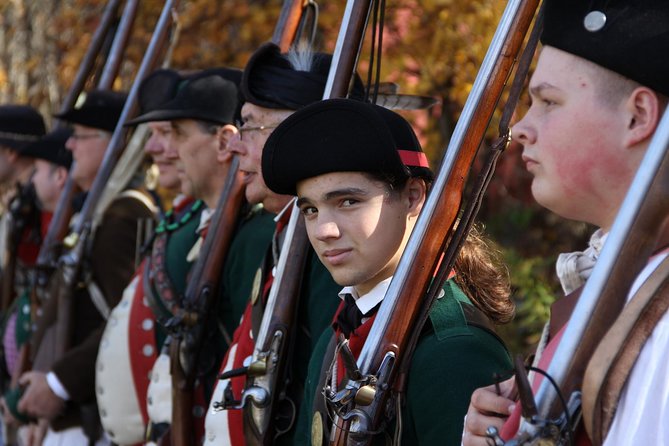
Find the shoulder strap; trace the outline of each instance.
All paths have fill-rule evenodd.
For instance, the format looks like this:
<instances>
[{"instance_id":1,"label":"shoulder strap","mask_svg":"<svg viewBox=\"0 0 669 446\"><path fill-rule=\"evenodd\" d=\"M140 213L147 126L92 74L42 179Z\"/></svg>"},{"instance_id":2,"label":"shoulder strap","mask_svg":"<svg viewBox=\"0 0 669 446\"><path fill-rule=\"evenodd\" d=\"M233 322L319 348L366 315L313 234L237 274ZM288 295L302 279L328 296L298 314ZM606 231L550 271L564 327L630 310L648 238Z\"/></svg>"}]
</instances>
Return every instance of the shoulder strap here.
<instances>
[{"instance_id":1,"label":"shoulder strap","mask_svg":"<svg viewBox=\"0 0 669 446\"><path fill-rule=\"evenodd\" d=\"M605 439L614 417L619 398L640 352L656 325L669 308L669 255L660 264L634 295L599 344L589 363L584 377L582 401L584 424L594 444L601 444Z\"/></svg>"}]
</instances>

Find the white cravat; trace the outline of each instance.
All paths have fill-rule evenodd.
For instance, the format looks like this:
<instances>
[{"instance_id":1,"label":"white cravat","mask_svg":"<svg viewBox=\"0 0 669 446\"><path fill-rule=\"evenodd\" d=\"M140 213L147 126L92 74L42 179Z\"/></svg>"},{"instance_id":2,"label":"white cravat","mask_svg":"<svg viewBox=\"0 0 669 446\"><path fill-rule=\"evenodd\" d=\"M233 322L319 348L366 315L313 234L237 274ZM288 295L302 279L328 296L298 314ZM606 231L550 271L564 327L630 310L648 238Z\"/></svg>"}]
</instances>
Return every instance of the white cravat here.
<instances>
[{"instance_id":1,"label":"white cravat","mask_svg":"<svg viewBox=\"0 0 669 446\"><path fill-rule=\"evenodd\" d=\"M608 234L599 229L593 233L590 239L588 248L586 250L559 254L556 265L556 271L565 295L570 293L582 286L591 274Z\"/></svg>"}]
</instances>

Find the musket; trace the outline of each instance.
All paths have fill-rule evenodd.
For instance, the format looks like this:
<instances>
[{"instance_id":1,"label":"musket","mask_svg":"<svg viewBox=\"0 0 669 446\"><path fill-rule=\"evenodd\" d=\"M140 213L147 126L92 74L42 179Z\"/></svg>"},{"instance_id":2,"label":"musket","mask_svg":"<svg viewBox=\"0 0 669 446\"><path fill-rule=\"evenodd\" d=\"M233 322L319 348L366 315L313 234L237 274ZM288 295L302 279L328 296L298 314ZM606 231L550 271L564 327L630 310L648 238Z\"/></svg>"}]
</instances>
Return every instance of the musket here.
<instances>
[{"instance_id":1,"label":"musket","mask_svg":"<svg viewBox=\"0 0 669 446\"><path fill-rule=\"evenodd\" d=\"M275 275L258 333L251 363L246 372L246 385L239 404L229 408L243 410L244 427L246 442L250 445L265 445L272 444L276 436L280 434L275 418L285 387L285 378L289 364L289 354L296 335L295 326L301 286L309 245L303 218L295 206L291 214ZM371 0L349 0L346 6L323 97L325 99L347 96L362 44L362 40L371 10Z\"/></svg>"},{"instance_id":2,"label":"musket","mask_svg":"<svg viewBox=\"0 0 669 446\"><path fill-rule=\"evenodd\" d=\"M76 76L61 106L61 112L73 107L77 97L83 89L93 69L104 42L112 25L121 0L112 0L107 3L103 12L99 25L83 58ZM15 251L16 245L7 249L7 265L3 276L2 299L0 306L4 312L12 300L14 284L13 277L16 265ZM53 229L57 222L64 221L66 228L70 217L62 218L56 213L53 218L45 238L41 246L36 265L42 265L46 263L47 247L52 247L55 233ZM68 203L62 196L57 209L65 208L64 203ZM71 180L69 186L71 190Z\"/></svg>"},{"instance_id":3,"label":"musket","mask_svg":"<svg viewBox=\"0 0 669 446\"><path fill-rule=\"evenodd\" d=\"M518 435L506 444L512 445L533 444L541 439L549 444L567 444L579 422L582 384L586 368L598 345L624 307L632 284L660 242L661 232L669 214L669 112L665 111L656 131L617 214L603 249L566 326L559 345L546 372L558 384L558 392L546 378L542 381L536 395L537 412L523 418ZM593 444L602 444L603 440L596 431L593 437ZM584 411L586 425L592 422Z\"/></svg>"},{"instance_id":4,"label":"musket","mask_svg":"<svg viewBox=\"0 0 669 446\"><path fill-rule=\"evenodd\" d=\"M205 241L193 270L185 296L183 311L167 323L173 332L169 345L172 386L172 422L170 428L169 438L172 446L185 446L195 443L192 407L198 360L203 341L203 337L218 289L220 274L238 219L243 197L243 188L238 169L238 161L235 156L230 167L225 186L222 192ZM309 3L302 0L286 0L283 5L273 38L283 51L288 50L300 25L302 16Z\"/></svg>"},{"instance_id":5,"label":"musket","mask_svg":"<svg viewBox=\"0 0 669 446\"><path fill-rule=\"evenodd\" d=\"M370 332L357 360L357 370L348 375L360 377L345 384L345 389L327 397L336 413L330 443L338 445L370 444L374 433L382 429L394 393L401 391L404 379L399 371L407 369L411 358L412 339L416 339L421 330L431 307L443 282L433 281L435 271L450 270L456 255L451 255L438 265L442 254L451 243L462 243L453 239L456 221L463 202L464 187L476 154L522 45L538 5L538 0L513 0L508 3L451 138L438 174L408 242Z\"/></svg>"},{"instance_id":6,"label":"musket","mask_svg":"<svg viewBox=\"0 0 669 446\"><path fill-rule=\"evenodd\" d=\"M220 273L238 222L244 196L244 189L238 161L236 155L231 162L225 184L218 201L215 213L209 225L209 229L199 254L198 259L193 267L183 302L183 308L166 324L173 332L169 346L172 384L172 420L170 436L173 446L187 446L195 443L193 416L193 397L198 363L206 330L211 326L212 311L218 294Z\"/></svg>"},{"instance_id":7,"label":"musket","mask_svg":"<svg viewBox=\"0 0 669 446\"><path fill-rule=\"evenodd\" d=\"M72 213L71 199L79 191L69 174L58 201L46 234L42 242L37 258L30 291L30 302L32 326L36 327L37 311L47 296L44 296L51 273L56 269L57 260L61 253L62 242L67 234ZM110 58L120 58L114 54L124 52L125 45L114 45L113 49L109 49L110 54L104 52L104 41L108 39L120 5L121 0L109 0L106 5L101 15L99 24L83 57L73 81L60 107L61 114L73 107L78 97L94 74L94 70L97 60L104 64L105 77L100 79L99 88L109 88L117 75L119 67L119 63L109 64ZM29 340L20 347L16 369L12 372L11 387L16 387L19 377L25 372L31 369L31 351L34 347L33 340ZM126 22L134 20L124 17L121 22ZM56 121L55 129L60 126L62 122ZM129 29L125 29L124 33L129 33ZM123 41L128 42L126 36ZM69 172L74 168L73 164Z\"/></svg>"},{"instance_id":8,"label":"musket","mask_svg":"<svg viewBox=\"0 0 669 446\"><path fill-rule=\"evenodd\" d=\"M73 82L60 108L60 114L72 108L85 86L92 73L96 60L100 58L105 61L102 75L97 83L96 88L103 89L110 89L118 74L120 65L136 15L137 3L132 1L127 3L111 47L108 54L100 56L104 41L112 25L115 16L120 4L120 0L110 0L105 7L99 25L83 58ZM71 202L78 189L72 179L69 174L58 201L56 208L39 252L37 260L37 286L43 290L48 280L48 274L55 269L62 242L67 234L72 212ZM70 174L74 168L74 163L70 169Z\"/></svg>"},{"instance_id":9,"label":"musket","mask_svg":"<svg viewBox=\"0 0 669 446\"><path fill-rule=\"evenodd\" d=\"M59 273L63 281L58 288L58 296L51 296L59 299L56 330L56 358L61 357L69 348L73 327L72 321L73 311L72 293L80 275L84 256L84 250L93 229L93 221L97 208L98 203L102 196L116 164L123 151L126 133L123 125L132 115L136 108L137 97L140 83L156 65L168 35L172 20L171 10L175 7L177 0L167 0L164 5L150 42L147 48L121 113L119 120L110 140L100 167L72 231L65 239L65 246L69 251L60 258Z\"/></svg>"}]
</instances>

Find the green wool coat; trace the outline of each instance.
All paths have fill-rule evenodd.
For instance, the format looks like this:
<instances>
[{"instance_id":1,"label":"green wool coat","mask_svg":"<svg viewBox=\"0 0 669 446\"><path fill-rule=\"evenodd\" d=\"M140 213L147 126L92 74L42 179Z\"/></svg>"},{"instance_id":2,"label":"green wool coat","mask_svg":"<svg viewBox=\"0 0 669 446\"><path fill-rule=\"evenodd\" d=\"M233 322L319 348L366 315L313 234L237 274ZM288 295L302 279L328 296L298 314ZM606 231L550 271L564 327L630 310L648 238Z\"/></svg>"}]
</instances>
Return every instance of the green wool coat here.
<instances>
[{"instance_id":1,"label":"green wool coat","mask_svg":"<svg viewBox=\"0 0 669 446\"><path fill-rule=\"evenodd\" d=\"M431 311L429 321L422 334L412 359L402 410L402 433L401 444L409 446L418 445L460 445L464 418L473 390L494 383L494 375L510 376L512 367L508 352L500 339L487 330L468 324L463 311L463 306L472 304L467 297L450 279L444 286L444 296L437 300ZM305 399L297 421L295 445L312 445L311 428L314 413L314 397L322 398L321 389L317 389L324 361L331 362L333 358L323 358L334 333L331 328L322 335L311 359L305 387ZM386 437L393 434L395 426L393 421L386 430ZM383 436L379 436L374 443L384 445Z\"/></svg>"}]
</instances>

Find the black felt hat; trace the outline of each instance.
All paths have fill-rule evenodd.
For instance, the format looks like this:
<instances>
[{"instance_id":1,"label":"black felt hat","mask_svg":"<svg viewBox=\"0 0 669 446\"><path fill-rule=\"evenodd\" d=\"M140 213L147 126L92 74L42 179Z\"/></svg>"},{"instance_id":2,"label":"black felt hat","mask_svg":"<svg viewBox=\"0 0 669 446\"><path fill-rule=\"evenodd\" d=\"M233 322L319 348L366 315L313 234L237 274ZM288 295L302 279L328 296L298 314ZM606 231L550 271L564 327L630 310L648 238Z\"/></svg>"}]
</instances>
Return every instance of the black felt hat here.
<instances>
[{"instance_id":1,"label":"black felt hat","mask_svg":"<svg viewBox=\"0 0 669 446\"><path fill-rule=\"evenodd\" d=\"M411 168L429 170L427 159L409 123L399 115L380 106L349 99L332 99L309 105L296 112L283 121L271 134L263 149L262 162L262 171L266 185L276 193L296 195L296 183L302 180L331 172L363 172L376 173L394 179L412 176Z\"/></svg>"},{"instance_id":2,"label":"black felt hat","mask_svg":"<svg viewBox=\"0 0 669 446\"><path fill-rule=\"evenodd\" d=\"M651 88L665 95L669 95L669 12L669 0L594 0L590 1L578 0L546 0L545 22L542 37L543 44L557 48L588 60Z\"/></svg>"},{"instance_id":3,"label":"black felt hat","mask_svg":"<svg viewBox=\"0 0 669 446\"><path fill-rule=\"evenodd\" d=\"M115 129L123 109L127 97L126 93L103 90L94 90L81 94L74 107L62 113L54 115L55 117L71 123L112 132Z\"/></svg>"},{"instance_id":4,"label":"black felt hat","mask_svg":"<svg viewBox=\"0 0 669 446\"><path fill-rule=\"evenodd\" d=\"M30 106L24 105L2 105L0 108L0 145L16 150L19 150L26 145L36 141L46 133L44 121L41 115L37 110Z\"/></svg>"},{"instance_id":5,"label":"black felt hat","mask_svg":"<svg viewBox=\"0 0 669 446\"><path fill-rule=\"evenodd\" d=\"M245 101L265 108L297 110L307 105L322 100L332 60L332 55L321 53L314 53L312 62L308 71L299 71L294 69L286 56L280 52L280 48L272 43L265 43L250 58L244 70L241 86L242 95ZM349 97L362 100L364 93L364 87L359 77L355 75L352 90Z\"/></svg>"},{"instance_id":6,"label":"black felt hat","mask_svg":"<svg viewBox=\"0 0 669 446\"><path fill-rule=\"evenodd\" d=\"M126 121L125 125L129 126L152 121L151 116L152 112L159 109L174 98L179 84L183 79L176 70L166 69L160 69L153 72L142 81L139 88L138 96L139 112L136 118Z\"/></svg>"},{"instance_id":7,"label":"black felt hat","mask_svg":"<svg viewBox=\"0 0 669 446\"><path fill-rule=\"evenodd\" d=\"M220 124L227 124L234 123L239 101L238 90L234 80L240 77L239 70L227 69L213 69L200 72L183 79L178 85L176 94L173 99L143 117L148 121L166 121L180 119L195 119Z\"/></svg>"},{"instance_id":8,"label":"black felt hat","mask_svg":"<svg viewBox=\"0 0 669 446\"><path fill-rule=\"evenodd\" d=\"M72 129L63 127L51 132L44 136L38 141L31 143L20 150L20 155L35 158L42 159L69 169L72 162L72 153L65 147L65 143L73 133Z\"/></svg>"}]
</instances>

